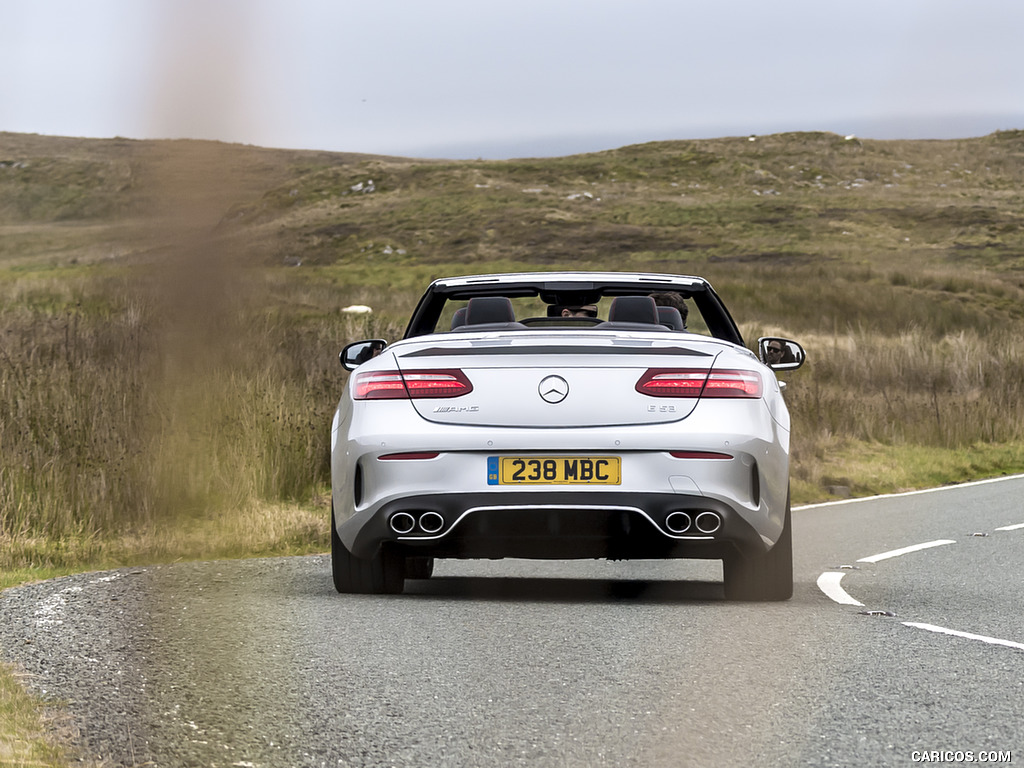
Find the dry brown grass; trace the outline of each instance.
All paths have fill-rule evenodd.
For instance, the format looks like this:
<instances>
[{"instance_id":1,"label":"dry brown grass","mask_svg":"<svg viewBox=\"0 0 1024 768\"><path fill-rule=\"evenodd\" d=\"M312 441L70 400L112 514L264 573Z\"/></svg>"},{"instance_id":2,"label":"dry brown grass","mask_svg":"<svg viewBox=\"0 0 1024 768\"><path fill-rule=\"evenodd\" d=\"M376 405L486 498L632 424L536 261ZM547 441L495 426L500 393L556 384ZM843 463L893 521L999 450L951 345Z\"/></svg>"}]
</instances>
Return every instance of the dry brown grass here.
<instances>
[{"instance_id":1,"label":"dry brown grass","mask_svg":"<svg viewBox=\"0 0 1024 768\"><path fill-rule=\"evenodd\" d=\"M0 133L0 585L76 570L145 562L311 552L327 546L328 422L344 380L335 356L345 342L364 337L397 338L425 283L443 275L540 268L630 269L706 275L715 283L749 338L776 332L802 340L811 358L805 369L788 376L787 398L794 416L793 491L795 502L824 499L835 485L858 494L900 490L1024 470L1024 132L1005 132L980 139L944 142L870 142L818 134L660 143L552 160L449 163L183 142L88 141ZM0 669L0 765L59 766L66 759L43 733L55 725L8 672ZM338 309L357 302L377 309L370 318L342 315Z\"/></svg>"},{"instance_id":2,"label":"dry brown grass","mask_svg":"<svg viewBox=\"0 0 1024 768\"><path fill-rule=\"evenodd\" d=\"M187 536L163 552L144 545L153 532L222 518L227 539L239 537L228 517L256 526L251 551L278 551L322 535L317 527L292 517L287 529L267 528L258 511L284 504L326 515L312 500L326 493L328 422L345 378L335 358L343 343L361 337L397 338L425 283L446 274L545 268L617 268L703 274L712 280L751 339L769 331L800 339L810 352L810 364L790 378L788 398L795 420L794 475L798 500L821 498L830 484L849 484L859 492L936 481L926 458L956 479L1021 468L1024 414L1020 391L1024 306L1022 202L1024 137L1012 133L963 142L852 142L823 134L663 143L553 160L450 163L263 150L201 143L91 142L0 135L0 149L30 166L0 173L0 225L9 236L0 247L0 385L1 531L26 547L8 549L7 566L144 552L159 558L228 550ZM44 541L81 543L79 555L45 555ZM339 308L355 302L376 307L370 318L342 315Z\"/></svg>"}]
</instances>

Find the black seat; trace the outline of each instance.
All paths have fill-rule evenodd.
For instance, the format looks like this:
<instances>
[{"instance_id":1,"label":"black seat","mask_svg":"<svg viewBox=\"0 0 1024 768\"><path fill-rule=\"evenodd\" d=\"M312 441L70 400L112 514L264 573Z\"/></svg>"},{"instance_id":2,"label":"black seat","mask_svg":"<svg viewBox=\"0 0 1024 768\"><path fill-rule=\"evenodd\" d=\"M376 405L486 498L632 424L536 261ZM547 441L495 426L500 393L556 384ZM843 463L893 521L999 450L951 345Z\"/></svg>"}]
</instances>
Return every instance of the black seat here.
<instances>
[{"instance_id":1,"label":"black seat","mask_svg":"<svg viewBox=\"0 0 1024 768\"><path fill-rule=\"evenodd\" d=\"M657 307L653 299L648 296L625 296L614 298L610 306L608 318L608 322L622 322L658 324L658 318Z\"/></svg>"},{"instance_id":2,"label":"black seat","mask_svg":"<svg viewBox=\"0 0 1024 768\"><path fill-rule=\"evenodd\" d=\"M659 306L657 308L659 322L672 330L685 331L686 327L679 310L675 307Z\"/></svg>"},{"instance_id":3,"label":"black seat","mask_svg":"<svg viewBox=\"0 0 1024 768\"><path fill-rule=\"evenodd\" d=\"M476 297L470 299L466 307L465 324L451 330L455 332L468 332L490 330L517 330L527 328L523 324L516 322L514 311L511 301L506 297Z\"/></svg>"},{"instance_id":4,"label":"black seat","mask_svg":"<svg viewBox=\"0 0 1024 768\"><path fill-rule=\"evenodd\" d=\"M505 297L477 297L469 300L467 305L466 324L482 324L515 322L514 311L510 300Z\"/></svg>"},{"instance_id":5,"label":"black seat","mask_svg":"<svg viewBox=\"0 0 1024 768\"><path fill-rule=\"evenodd\" d=\"M450 328L453 330L466 324L467 307L461 307L455 311L452 318Z\"/></svg>"},{"instance_id":6,"label":"black seat","mask_svg":"<svg viewBox=\"0 0 1024 768\"><path fill-rule=\"evenodd\" d=\"M665 327L659 323L657 307L653 299L648 296L622 296L613 299L609 309L608 321L592 326L596 330L643 330L652 331L661 330Z\"/></svg>"}]
</instances>

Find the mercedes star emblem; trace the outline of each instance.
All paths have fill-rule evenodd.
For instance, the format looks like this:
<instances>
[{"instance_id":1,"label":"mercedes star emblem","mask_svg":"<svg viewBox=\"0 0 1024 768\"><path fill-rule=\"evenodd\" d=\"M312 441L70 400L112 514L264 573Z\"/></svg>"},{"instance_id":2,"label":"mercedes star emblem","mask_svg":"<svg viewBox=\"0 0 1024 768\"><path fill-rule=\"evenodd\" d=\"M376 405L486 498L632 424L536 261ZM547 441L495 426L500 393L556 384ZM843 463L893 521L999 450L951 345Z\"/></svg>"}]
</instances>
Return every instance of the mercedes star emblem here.
<instances>
[{"instance_id":1,"label":"mercedes star emblem","mask_svg":"<svg viewBox=\"0 0 1024 768\"><path fill-rule=\"evenodd\" d=\"M538 387L538 391L542 399L548 403L555 404L562 402L568 394L569 388L567 381L562 377L555 375L551 375L542 379Z\"/></svg>"}]
</instances>

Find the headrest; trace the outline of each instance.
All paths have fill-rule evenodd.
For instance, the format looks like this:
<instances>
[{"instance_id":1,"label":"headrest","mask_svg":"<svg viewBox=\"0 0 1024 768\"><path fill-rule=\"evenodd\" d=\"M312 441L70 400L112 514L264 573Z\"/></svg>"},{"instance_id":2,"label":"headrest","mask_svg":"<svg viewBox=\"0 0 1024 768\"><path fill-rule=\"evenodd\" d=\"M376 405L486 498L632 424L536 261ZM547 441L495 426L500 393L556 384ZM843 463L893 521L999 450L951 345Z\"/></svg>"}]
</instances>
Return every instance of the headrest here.
<instances>
[{"instance_id":1,"label":"headrest","mask_svg":"<svg viewBox=\"0 0 1024 768\"><path fill-rule=\"evenodd\" d=\"M608 322L623 322L659 324L657 307L653 299L648 296L621 296L613 299L609 309Z\"/></svg>"},{"instance_id":2,"label":"headrest","mask_svg":"<svg viewBox=\"0 0 1024 768\"><path fill-rule=\"evenodd\" d=\"M467 305L466 320L466 325L472 325L515 322L515 316L511 301L505 297L477 297L470 299Z\"/></svg>"},{"instance_id":3,"label":"headrest","mask_svg":"<svg viewBox=\"0 0 1024 768\"><path fill-rule=\"evenodd\" d=\"M454 312L451 322L451 330L466 324L467 307L460 307Z\"/></svg>"},{"instance_id":4,"label":"headrest","mask_svg":"<svg viewBox=\"0 0 1024 768\"><path fill-rule=\"evenodd\" d=\"M686 330L685 324L682 318L680 311L675 307L659 306L657 308L659 323L667 326L673 330L682 331Z\"/></svg>"}]
</instances>

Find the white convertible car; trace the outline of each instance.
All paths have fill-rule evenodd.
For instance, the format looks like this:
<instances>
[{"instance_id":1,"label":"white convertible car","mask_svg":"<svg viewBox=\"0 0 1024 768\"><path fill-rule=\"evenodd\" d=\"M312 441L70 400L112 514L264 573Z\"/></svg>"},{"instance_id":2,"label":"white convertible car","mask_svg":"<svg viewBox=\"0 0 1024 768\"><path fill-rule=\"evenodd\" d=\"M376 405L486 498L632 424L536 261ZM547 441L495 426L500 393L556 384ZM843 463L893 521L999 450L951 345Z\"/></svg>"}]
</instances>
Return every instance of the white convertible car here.
<instances>
[{"instance_id":1,"label":"white convertible car","mask_svg":"<svg viewBox=\"0 0 1024 768\"><path fill-rule=\"evenodd\" d=\"M798 368L805 352L795 341L773 337L759 339L757 355L746 348L733 319L706 279L655 274L566 272L481 275L437 280L426 289L400 341L368 340L347 345L340 361L352 373L334 416L331 435L333 580L338 592L401 593L406 579L430 578L435 558L721 558L726 598L740 600L785 600L793 594L789 497L790 418L774 370Z\"/></svg>"}]
</instances>

